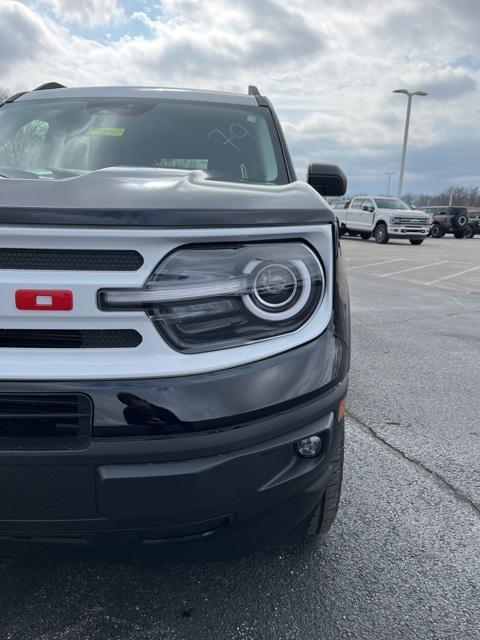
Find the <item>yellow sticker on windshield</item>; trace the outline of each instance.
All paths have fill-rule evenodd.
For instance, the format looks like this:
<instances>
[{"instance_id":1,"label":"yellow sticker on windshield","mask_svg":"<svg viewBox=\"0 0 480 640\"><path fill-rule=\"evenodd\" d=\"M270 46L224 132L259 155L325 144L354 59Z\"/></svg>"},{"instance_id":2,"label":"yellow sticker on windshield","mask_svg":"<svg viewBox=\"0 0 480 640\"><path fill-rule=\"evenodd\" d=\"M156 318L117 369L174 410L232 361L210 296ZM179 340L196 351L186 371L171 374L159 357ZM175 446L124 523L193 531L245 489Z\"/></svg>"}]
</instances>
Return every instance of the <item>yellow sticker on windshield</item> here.
<instances>
[{"instance_id":1,"label":"yellow sticker on windshield","mask_svg":"<svg viewBox=\"0 0 480 640\"><path fill-rule=\"evenodd\" d=\"M124 133L125 129L121 128L117 128L95 127L91 127L88 131L88 135L97 136L117 136L115 137L122 136Z\"/></svg>"}]
</instances>

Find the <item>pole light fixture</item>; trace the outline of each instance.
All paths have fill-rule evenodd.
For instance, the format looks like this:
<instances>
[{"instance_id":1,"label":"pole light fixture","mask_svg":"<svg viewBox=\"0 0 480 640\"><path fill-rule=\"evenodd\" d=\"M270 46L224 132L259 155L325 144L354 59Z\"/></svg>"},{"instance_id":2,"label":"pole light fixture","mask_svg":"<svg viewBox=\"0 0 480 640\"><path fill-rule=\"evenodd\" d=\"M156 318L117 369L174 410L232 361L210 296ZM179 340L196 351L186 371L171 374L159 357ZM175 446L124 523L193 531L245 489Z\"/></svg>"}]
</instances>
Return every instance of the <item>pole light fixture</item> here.
<instances>
[{"instance_id":1,"label":"pole light fixture","mask_svg":"<svg viewBox=\"0 0 480 640\"><path fill-rule=\"evenodd\" d=\"M408 138L410 121L412 101L414 96L418 96L423 97L428 95L428 92L422 90L411 92L406 89L398 89L393 91L393 93L404 94L408 96L407 106L407 110L405 124L403 146L402 151L401 164L398 187L398 195L401 199L402 194L404 174Z\"/></svg>"}]
</instances>

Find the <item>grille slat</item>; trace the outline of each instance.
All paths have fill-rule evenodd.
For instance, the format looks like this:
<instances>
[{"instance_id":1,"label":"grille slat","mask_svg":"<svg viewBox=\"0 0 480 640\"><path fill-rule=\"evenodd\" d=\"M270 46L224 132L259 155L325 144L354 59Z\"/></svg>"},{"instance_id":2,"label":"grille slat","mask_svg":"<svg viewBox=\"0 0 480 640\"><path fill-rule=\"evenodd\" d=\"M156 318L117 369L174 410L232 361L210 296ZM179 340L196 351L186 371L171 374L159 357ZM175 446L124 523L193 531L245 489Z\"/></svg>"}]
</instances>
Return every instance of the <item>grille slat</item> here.
<instances>
[{"instance_id":1,"label":"grille slat","mask_svg":"<svg viewBox=\"0 0 480 640\"><path fill-rule=\"evenodd\" d=\"M403 217L401 218L393 218L392 221L393 224L402 225L419 225L423 226L427 225L427 221L421 218L409 218Z\"/></svg>"},{"instance_id":2,"label":"grille slat","mask_svg":"<svg viewBox=\"0 0 480 640\"><path fill-rule=\"evenodd\" d=\"M131 250L73 250L10 248L0 248L0 270L47 270L84 271L110 271L114 272L137 271L144 263L143 257L137 251Z\"/></svg>"},{"instance_id":3,"label":"grille slat","mask_svg":"<svg viewBox=\"0 0 480 640\"><path fill-rule=\"evenodd\" d=\"M0 394L0 450L35 450L84 448L87 444L91 434L92 414L92 405L88 397L81 394Z\"/></svg>"},{"instance_id":4,"label":"grille slat","mask_svg":"<svg viewBox=\"0 0 480 640\"><path fill-rule=\"evenodd\" d=\"M142 341L142 337L137 331L128 329L98 330L46 330L0 329L0 348L66 348L70 349L93 348L134 348L140 345Z\"/></svg>"},{"instance_id":5,"label":"grille slat","mask_svg":"<svg viewBox=\"0 0 480 640\"><path fill-rule=\"evenodd\" d=\"M73 418L84 418L89 417L90 413L65 413L63 412L60 414L58 412L50 413L46 412L24 413L20 412L8 413L4 413L0 408L0 421L13 418L20 419L50 419L54 418L58 419L60 415L61 417L62 420L69 420Z\"/></svg>"}]
</instances>

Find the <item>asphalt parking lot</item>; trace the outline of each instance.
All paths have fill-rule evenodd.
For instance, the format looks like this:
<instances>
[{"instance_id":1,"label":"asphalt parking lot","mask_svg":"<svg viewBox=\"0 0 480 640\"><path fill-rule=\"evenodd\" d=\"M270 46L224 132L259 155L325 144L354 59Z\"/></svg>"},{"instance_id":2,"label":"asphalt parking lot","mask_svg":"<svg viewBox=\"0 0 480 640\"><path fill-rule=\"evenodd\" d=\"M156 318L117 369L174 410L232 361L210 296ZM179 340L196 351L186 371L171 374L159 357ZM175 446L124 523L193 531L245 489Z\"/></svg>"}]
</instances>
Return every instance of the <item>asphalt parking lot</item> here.
<instances>
[{"instance_id":1,"label":"asphalt parking lot","mask_svg":"<svg viewBox=\"0 0 480 640\"><path fill-rule=\"evenodd\" d=\"M366 241L346 236L343 241L349 273L352 277L361 274L370 277L384 278L414 285L420 285L460 292L480 292L480 235L468 240L458 240L448 236L440 240L428 239L420 246L412 246L405 241L391 241L386 245L373 245L373 240Z\"/></svg>"},{"instance_id":2,"label":"asphalt parking lot","mask_svg":"<svg viewBox=\"0 0 480 640\"><path fill-rule=\"evenodd\" d=\"M480 632L480 435L480 238L457 240L448 237L415 247L401 241L382 246L352 238L341 239L349 274L352 305L353 353L347 427L346 474L340 513L334 528L315 550L268 550L234 563L168 567L61 563L24 560L0 560L0 638L7 640L149 640L153 639L186 640L314 640L478 639Z\"/></svg>"}]
</instances>

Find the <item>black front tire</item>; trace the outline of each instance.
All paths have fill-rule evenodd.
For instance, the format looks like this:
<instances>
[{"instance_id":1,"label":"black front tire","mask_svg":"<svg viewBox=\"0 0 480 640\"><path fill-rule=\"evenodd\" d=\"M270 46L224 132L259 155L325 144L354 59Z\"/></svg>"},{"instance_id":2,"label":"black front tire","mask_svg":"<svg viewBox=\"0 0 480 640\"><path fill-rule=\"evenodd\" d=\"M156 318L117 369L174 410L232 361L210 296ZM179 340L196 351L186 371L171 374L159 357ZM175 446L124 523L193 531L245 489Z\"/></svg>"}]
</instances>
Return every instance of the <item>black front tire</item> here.
<instances>
[{"instance_id":1,"label":"black front tire","mask_svg":"<svg viewBox=\"0 0 480 640\"><path fill-rule=\"evenodd\" d=\"M463 239L465 236L465 232L463 231L457 231L457 230L453 232L454 237L457 239Z\"/></svg>"},{"instance_id":2,"label":"black front tire","mask_svg":"<svg viewBox=\"0 0 480 640\"><path fill-rule=\"evenodd\" d=\"M413 245L417 246L422 244L424 240L425 239L422 238L418 239L410 239L410 243Z\"/></svg>"},{"instance_id":3,"label":"black front tire","mask_svg":"<svg viewBox=\"0 0 480 640\"><path fill-rule=\"evenodd\" d=\"M470 225L468 225L465 229L464 233L464 237L469 239L473 238L475 234L474 231L473 227Z\"/></svg>"},{"instance_id":4,"label":"black front tire","mask_svg":"<svg viewBox=\"0 0 480 640\"><path fill-rule=\"evenodd\" d=\"M369 232L362 232L360 235L363 240L369 240L371 238L372 234Z\"/></svg>"},{"instance_id":5,"label":"black front tire","mask_svg":"<svg viewBox=\"0 0 480 640\"><path fill-rule=\"evenodd\" d=\"M387 227L385 223L378 223L374 231L374 235L375 241L379 244L385 244L389 242L389 237Z\"/></svg>"},{"instance_id":6,"label":"black front tire","mask_svg":"<svg viewBox=\"0 0 480 640\"><path fill-rule=\"evenodd\" d=\"M322 499L315 511L310 522L306 535L307 539L325 534L329 531L336 518L341 495L342 482L343 478L344 454L344 424L339 425L339 430L332 454L331 467L331 475L329 481Z\"/></svg>"},{"instance_id":7,"label":"black front tire","mask_svg":"<svg viewBox=\"0 0 480 640\"><path fill-rule=\"evenodd\" d=\"M443 237L445 235L445 231L442 228L438 223L434 223L431 230L431 236L438 239Z\"/></svg>"}]
</instances>

